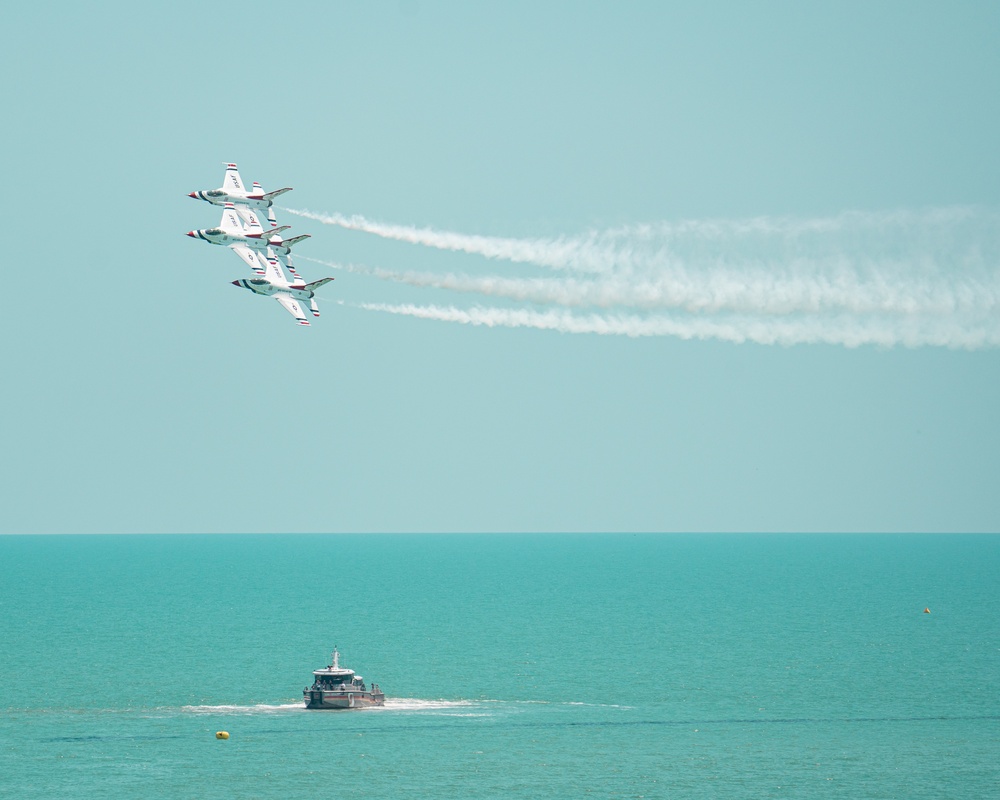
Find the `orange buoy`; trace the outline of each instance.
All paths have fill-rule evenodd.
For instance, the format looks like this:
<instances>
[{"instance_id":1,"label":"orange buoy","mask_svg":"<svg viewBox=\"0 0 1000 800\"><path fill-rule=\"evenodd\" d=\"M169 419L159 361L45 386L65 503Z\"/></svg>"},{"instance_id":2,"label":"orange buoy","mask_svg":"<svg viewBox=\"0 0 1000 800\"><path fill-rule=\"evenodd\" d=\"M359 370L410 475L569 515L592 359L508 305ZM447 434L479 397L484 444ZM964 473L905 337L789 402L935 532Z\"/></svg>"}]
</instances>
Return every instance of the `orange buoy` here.
<instances>
[{"instance_id":1,"label":"orange buoy","mask_svg":"<svg viewBox=\"0 0 1000 800\"><path fill-rule=\"evenodd\" d=\"M226 731L219 731L217 732L216 733L216 738L219 739L228 739L230 734Z\"/></svg>"},{"instance_id":2,"label":"orange buoy","mask_svg":"<svg viewBox=\"0 0 1000 800\"><path fill-rule=\"evenodd\" d=\"M923 613L927 614L931 613L929 607L925 607Z\"/></svg>"}]
</instances>

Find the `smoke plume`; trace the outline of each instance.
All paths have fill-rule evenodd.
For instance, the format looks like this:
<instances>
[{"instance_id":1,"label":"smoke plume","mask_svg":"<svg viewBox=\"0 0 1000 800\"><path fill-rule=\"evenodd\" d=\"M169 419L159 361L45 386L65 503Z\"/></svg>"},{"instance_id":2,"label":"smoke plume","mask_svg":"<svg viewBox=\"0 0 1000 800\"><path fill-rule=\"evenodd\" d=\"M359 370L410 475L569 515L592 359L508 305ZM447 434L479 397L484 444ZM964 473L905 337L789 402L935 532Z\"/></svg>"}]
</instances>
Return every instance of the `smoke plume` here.
<instances>
[{"instance_id":1,"label":"smoke plume","mask_svg":"<svg viewBox=\"0 0 1000 800\"><path fill-rule=\"evenodd\" d=\"M816 219L768 218L696 221L628 226L569 237L520 239L474 235L372 221L360 216L291 211L320 222L406 242L554 271L537 276L434 273L320 263L411 286L500 299L533 306L520 308L362 304L364 308L465 324L550 329L564 332L647 336L662 335L785 344L814 342L970 348L993 347L1000 343L1000 214L980 209L961 208L887 213L852 212Z\"/></svg>"}]
</instances>

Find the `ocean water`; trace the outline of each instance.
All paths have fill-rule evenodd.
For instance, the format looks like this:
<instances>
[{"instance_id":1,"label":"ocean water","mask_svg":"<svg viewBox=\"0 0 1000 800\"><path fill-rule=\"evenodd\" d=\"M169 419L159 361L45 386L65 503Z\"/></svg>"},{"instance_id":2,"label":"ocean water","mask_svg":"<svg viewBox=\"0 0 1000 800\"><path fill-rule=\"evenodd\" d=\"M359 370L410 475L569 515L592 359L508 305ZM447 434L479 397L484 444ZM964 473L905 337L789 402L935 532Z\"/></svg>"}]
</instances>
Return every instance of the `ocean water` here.
<instances>
[{"instance_id":1,"label":"ocean water","mask_svg":"<svg viewBox=\"0 0 1000 800\"><path fill-rule=\"evenodd\" d=\"M1000 798L1000 537L908 535L621 535L139 536L0 537L0 796L15 798L579 798ZM306 712L300 692L337 645L343 663L381 685L389 699L384 709Z\"/></svg>"}]
</instances>

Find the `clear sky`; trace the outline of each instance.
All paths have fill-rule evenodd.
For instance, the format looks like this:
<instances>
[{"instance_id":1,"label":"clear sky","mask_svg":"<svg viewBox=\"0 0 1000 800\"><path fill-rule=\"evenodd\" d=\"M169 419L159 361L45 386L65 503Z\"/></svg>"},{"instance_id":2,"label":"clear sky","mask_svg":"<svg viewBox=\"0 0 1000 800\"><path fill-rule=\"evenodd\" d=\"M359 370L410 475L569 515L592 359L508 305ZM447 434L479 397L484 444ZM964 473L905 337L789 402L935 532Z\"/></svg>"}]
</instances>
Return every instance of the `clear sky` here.
<instances>
[{"instance_id":1,"label":"clear sky","mask_svg":"<svg viewBox=\"0 0 1000 800\"><path fill-rule=\"evenodd\" d=\"M969 318L928 311L903 320L898 344L837 344L867 318L831 306L829 287L794 313L797 326L838 328L831 341L764 344L665 334L637 337L462 324L365 309L362 304L594 314L601 319L666 318L745 331L773 324L773 276L859 276L905 302L928 303L955 288L977 309L976 330L997 331L997 216L1000 205L1000 4L986 3L422 2L16 4L4 12L1 143L8 297L1 318L3 367L0 532L605 531L969 531L1000 530L1000 350L989 336L977 345L921 344L930 324L961 334ZM418 228L551 243L611 230L627 231L617 248L672 283L678 251L698 292L710 275L748 283L720 310L565 308L557 303L420 287L303 260L458 278L553 278L560 293L576 284L560 269L407 243L280 212L278 220L314 237L295 249L304 278L337 277L318 294L323 316L303 330L274 302L229 285L248 272L235 254L183 236L219 221L216 209L185 194L218 186L227 160L268 189L293 186L280 205ZM661 231L684 221L722 226L724 239L677 240L675 252L634 237L643 223ZM802 220L836 222L817 244L781 233ZM745 219L772 225L749 245L730 232ZM957 208L972 215L971 227L949 221ZM614 277L635 290L628 268Z\"/></svg>"}]
</instances>

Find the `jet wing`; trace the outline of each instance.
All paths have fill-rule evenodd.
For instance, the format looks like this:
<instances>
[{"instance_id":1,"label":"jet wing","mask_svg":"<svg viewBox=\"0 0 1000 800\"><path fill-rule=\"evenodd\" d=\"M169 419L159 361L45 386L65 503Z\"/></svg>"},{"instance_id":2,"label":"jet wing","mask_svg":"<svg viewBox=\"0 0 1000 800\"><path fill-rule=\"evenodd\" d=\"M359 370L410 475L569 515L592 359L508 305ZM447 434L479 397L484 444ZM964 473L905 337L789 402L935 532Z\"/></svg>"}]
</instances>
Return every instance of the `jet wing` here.
<instances>
[{"instance_id":1,"label":"jet wing","mask_svg":"<svg viewBox=\"0 0 1000 800\"><path fill-rule=\"evenodd\" d=\"M266 272L266 264L259 252L241 244L232 244L228 246L253 270L263 276Z\"/></svg>"},{"instance_id":2,"label":"jet wing","mask_svg":"<svg viewBox=\"0 0 1000 800\"><path fill-rule=\"evenodd\" d=\"M304 281L294 267L292 260L291 254L290 252L284 255L277 254L276 258L286 272L290 275L292 285L304 284Z\"/></svg>"},{"instance_id":3,"label":"jet wing","mask_svg":"<svg viewBox=\"0 0 1000 800\"><path fill-rule=\"evenodd\" d=\"M226 172L224 177L223 188L228 192L232 193L245 194L246 192L242 179L235 163L226 163Z\"/></svg>"},{"instance_id":4,"label":"jet wing","mask_svg":"<svg viewBox=\"0 0 1000 800\"><path fill-rule=\"evenodd\" d=\"M288 295L279 293L272 295L286 310L294 316L299 325L309 326L310 324L297 300Z\"/></svg>"},{"instance_id":5,"label":"jet wing","mask_svg":"<svg viewBox=\"0 0 1000 800\"><path fill-rule=\"evenodd\" d=\"M220 226L223 230L234 231L242 235L244 232L244 227L236 210L234 205L230 203L226 203L223 209Z\"/></svg>"},{"instance_id":6,"label":"jet wing","mask_svg":"<svg viewBox=\"0 0 1000 800\"><path fill-rule=\"evenodd\" d=\"M273 283L288 285L292 283L278 261L272 249L268 247L266 258L260 256L266 265L265 277Z\"/></svg>"},{"instance_id":7,"label":"jet wing","mask_svg":"<svg viewBox=\"0 0 1000 800\"><path fill-rule=\"evenodd\" d=\"M259 220L254 210L247 206L240 204L236 204L235 211L245 224L248 229L249 234L263 235L263 230Z\"/></svg>"}]
</instances>

